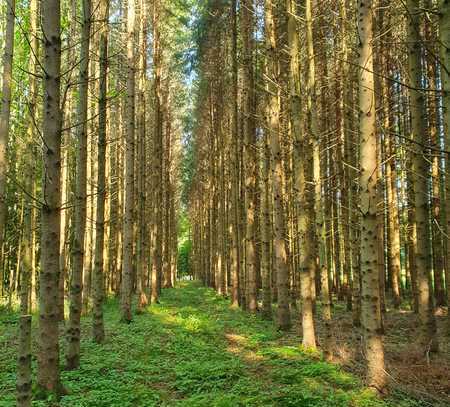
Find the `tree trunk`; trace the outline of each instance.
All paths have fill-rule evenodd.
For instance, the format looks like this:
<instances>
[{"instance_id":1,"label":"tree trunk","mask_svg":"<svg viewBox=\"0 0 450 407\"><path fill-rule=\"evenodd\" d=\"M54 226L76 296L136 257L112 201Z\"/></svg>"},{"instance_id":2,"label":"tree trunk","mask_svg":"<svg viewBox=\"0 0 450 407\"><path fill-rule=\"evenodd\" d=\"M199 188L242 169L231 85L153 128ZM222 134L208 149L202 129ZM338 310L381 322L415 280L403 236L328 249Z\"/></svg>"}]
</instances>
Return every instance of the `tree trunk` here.
<instances>
[{"instance_id":1,"label":"tree trunk","mask_svg":"<svg viewBox=\"0 0 450 407\"><path fill-rule=\"evenodd\" d=\"M16 385L17 395L17 407L30 407L32 400L32 371L31 362L32 358L31 347L31 335L32 315L22 315L19 320L19 339L18 350L17 373L17 381Z\"/></svg>"},{"instance_id":2,"label":"tree trunk","mask_svg":"<svg viewBox=\"0 0 450 407\"><path fill-rule=\"evenodd\" d=\"M4 240L5 228L7 217L6 190L6 183L8 163L7 162L7 155L10 126L11 98L12 76L14 45L15 11L16 0L6 0L6 23L4 36L3 75L3 80L1 98L0 125L0 269L2 268L3 262L3 256L2 249Z\"/></svg>"},{"instance_id":3,"label":"tree trunk","mask_svg":"<svg viewBox=\"0 0 450 407\"><path fill-rule=\"evenodd\" d=\"M99 112L98 123L98 138L97 161L98 166L97 181L96 233L95 246L93 278L93 338L96 343L103 342L105 334L104 330L103 313L104 283L104 253L105 221L106 179L105 180L106 164L106 153L107 137L106 133L107 113L107 82L108 60L108 30L109 8L109 0L101 0L99 11L101 20L100 37L100 53L99 57L100 61L100 73L99 96L98 108Z\"/></svg>"},{"instance_id":4,"label":"tree trunk","mask_svg":"<svg viewBox=\"0 0 450 407\"><path fill-rule=\"evenodd\" d=\"M427 136L427 120L424 94L420 90L422 86L422 79L423 75L421 62L422 58L421 48L421 41L419 33L421 9L418 0L408 0L407 5L409 22L408 23L408 53L410 88L410 105L412 138L417 144L413 149L412 168L414 179L414 198L416 221L416 231L415 258L417 270L418 306L420 325L420 335L419 342L424 352L438 350L438 343L436 335L436 323L433 310L430 280L430 273L432 266L432 258L430 244L430 222L428 200L428 181L430 173L429 158L427 148L428 143Z\"/></svg>"},{"instance_id":5,"label":"tree trunk","mask_svg":"<svg viewBox=\"0 0 450 407\"><path fill-rule=\"evenodd\" d=\"M380 333L381 323L380 297L376 227L377 227L377 189L377 161L374 89L373 58L373 5L371 0L362 0L359 4L359 36L360 40L359 49L359 129L361 138L360 149L360 165L361 169L359 178L360 190L361 229L361 278L362 282L361 293L361 322L363 326L368 385L380 393L384 390L386 383L386 376L384 368L384 353L382 337Z\"/></svg>"},{"instance_id":6,"label":"tree trunk","mask_svg":"<svg viewBox=\"0 0 450 407\"><path fill-rule=\"evenodd\" d=\"M66 362L68 369L78 369L80 361L80 320L82 308L83 272L85 237L86 213L87 155L87 120L88 98L89 74L90 33L91 21L91 0L83 0L83 20L80 57L79 88L79 98L77 108L77 116L76 120L78 121L77 134L78 143L76 169L77 170L75 191L76 201L74 220L74 236L71 287L70 288L70 310L68 327L67 331L68 343Z\"/></svg>"},{"instance_id":7,"label":"tree trunk","mask_svg":"<svg viewBox=\"0 0 450 407\"><path fill-rule=\"evenodd\" d=\"M134 49L135 45L135 0L128 0L126 22L127 20L127 76L126 125L126 145L125 168L124 197L123 241L123 263L121 293L121 305L122 321L129 323L132 319L132 312L131 308L133 283L133 240L134 218L134 176L135 124L135 53Z\"/></svg>"},{"instance_id":8,"label":"tree trunk","mask_svg":"<svg viewBox=\"0 0 450 407\"><path fill-rule=\"evenodd\" d=\"M443 119L445 139L445 148L447 151L446 164L447 172L445 180L446 184L446 228L447 236L450 231L450 176L447 169L450 168L450 155L448 152L450 149L450 62L450 2L446 0L441 0L440 3L439 15L440 49L441 71L441 78L443 109ZM450 239L447 237L446 269L447 297L447 304L450 308ZM447 329L450 333L450 311L448 317Z\"/></svg>"},{"instance_id":9,"label":"tree trunk","mask_svg":"<svg viewBox=\"0 0 450 407\"><path fill-rule=\"evenodd\" d=\"M40 284L38 375L37 379L38 387L44 392L60 394L62 389L60 381L58 315L58 300L59 258L61 194L60 188L61 168L61 137L62 117L60 107L61 37L61 16L59 0L43 0L42 5L42 25L43 35L46 40L44 44L44 58L43 67L45 71L44 82L44 105L42 135L43 139L43 149L44 175L42 184L43 196L43 204L41 216L41 261Z\"/></svg>"},{"instance_id":10,"label":"tree trunk","mask_svg":"<svg viewBox=\"0 0 450 407\"><path fill-rule=\"evenodd\" d=\"M277 325L280 330L289 330L291 326L291 320L289 290L289 276L287 260L286 240L285 231L285 221L283 203L283 177L282 160L280 142L281 135L280 122L280 99L278 82L279 76L279 64L276 33L276 25L273 10L272 0L265 0L265 17L267 58L269 83L268 100L268 129L270 137L270 147L272 167L271 170L274 201L274 240L273 244L274 256L274 272L276 275L277 295L278 299L277 318Z\"/></svg>"}]
</instances>

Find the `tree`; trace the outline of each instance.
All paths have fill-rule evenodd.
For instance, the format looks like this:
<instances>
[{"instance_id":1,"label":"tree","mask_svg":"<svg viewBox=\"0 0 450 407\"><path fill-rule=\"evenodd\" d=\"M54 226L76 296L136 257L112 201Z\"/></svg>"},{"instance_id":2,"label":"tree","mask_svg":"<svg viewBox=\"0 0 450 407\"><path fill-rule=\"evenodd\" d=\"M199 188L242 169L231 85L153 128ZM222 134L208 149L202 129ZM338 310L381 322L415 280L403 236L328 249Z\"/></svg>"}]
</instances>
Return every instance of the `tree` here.
<instances>
[{"instance_id":1,"label":"tree","mask_svg":"<svg viewBox=\"0 0 450 407\"><path fill-rule=\"evenodd\" d=\"M61 57L61 28L60 21L61 13L59 0L42 0L42 29L44 39L44 60L42 65L45 74L43 83L44 93L43 128L42 126L44 174L42 182L43 198L41 214L41 262L39 304L39 333L38 372L37 383L40 389L46 392L59 394L63 390L60 382L59 353L58 308L59 259L60 219L60 192L61 128L60 89Z\"/></svg>"},{"instance_id":2,"label":"tree","mask_svg":"<svg viewBox=\"0 0 450 407\"><path fill-rule=\"evenodd\" d=\"M121 298L122 320L129 323L132 319L131 305L133 280L133 243L134 221L134 187L135 145L135 41L136 37L135 26L135 0L128 0L126 20L127 22L127 81L126 86L127 90L126 111L126 136L125 143L126 147L125 164L124 205L123 244L123 260Z\"/></svg>"},{"instance_id":3,"label":"tree","mask_svg":"<svg viewBox=\"0 0 450 407\"><path fill-rule=\"evenodd\" d=\"M15 10L15 0L6 0L6 22L4 36L3 73L2 95L0 117L0 252L2 249L5 230L5 224L7 215L6 194L7 162L7 154L10 126L12 76L13 66L14 44ZM0 259L0 263L3 264L2 259ZM0 255L3 257L3 253Z\"/></svg>"},{"instance_id":4,"label":"tree","mask_svg":"<svg viewBox=\"0 0 450 407\"><path fill-rule=\"evenodd\" d=\"M77 142L78 140L76 166L77 170L76 187L76 204L74 216L74 225L73 264L70 294L70 309L69 322L67 331L68 341L68 348L66 358L67 369L78 369L80 362L80 320L82 308L83 273L86 215L86 194L87 172L87 135L89 68L90 38L91 36L91 0L83 0L83 19L80 55L79 88L79 97L77 107L77 115L79 122L77 126Z\"/></svg>"},{"instance_id":5,"label":"tree","mask_svg":"<svg viewBox=\"0 0 450 407\"><path fill-rule=\"evenodd\" d=\"M447 153L450 148L450 67L448 63L450 55L450 2L441 0L439 4L439 22L440 44L440 52L441 70L442 84L443 120L445 139L445 144L447 152L446 168L450 168L450 155ZM446 270L447 292L447 304L450 304L450 273L450 245L448 237L447 240L447 251L446 255L447 259ZM450 177L447 172L446 179L446 191L447 203L446 205L447 235L450 230L450 206L448 199L450 192ZM450 312L448 318L448 329L450 332Z\"/></svg>"},{"instance_id":6,"label":"tree","mask_svg":"<svg viewBox=\"0 0 450 407\"><path fill-rule=\"evenodd\" d=\"M103 0L100 4L99 14L102 18L100 36L100 77L99 100L98 133L98 139L97 160L98 164L97 185L97 207L96 226L95 259L93 277L94 284L93 317L93 337L95 342L100 343L104 340L103 302L104 294L104 255L105 233L105 216L106 182L105 178L106 166L107 126L107 84L108 62L108 36L109 0Z\"/></svg>"},{"instance_id":7,"label":"tree","mask_svg":"<svg viewBox=\"0 0 450 407\"><path fill-rule=\"evenodd\" d=\"M257 163L255 151L255 115L253 57L253 17L254 11L253 0L243 0L241 8L241 29L243 44L242 50L243 54L243 83L242 94L243 100L242 113L243 117L244 153L245 203L245 262L247 285L247 293L246 295L247 307L250 312L256 312L257 308L256 277L257 273L256 266L256 246L255 242L256 234L256 226L255 222L256 212L256 179Z\"/></svg>"},{"instance_id":8,"label":"tree","mask_svg":"<svg viewBox=\"0 0 450 407\"><path fill-rule=\"evenodd\" d=\"M407 35L408 51L410 105L412 140L417 143L412 160L412 169L414 176L414 198L416 221L416 231L415 258L417 270L418 298L418 308L421 327L420 343L424 352L438 350L438 346L436 334L436 324L434 315L429 273L432 266L432 260L430 246L430 222L428 202L428 177L430 170L427 150L426 111L424 93L420 90L422 86L421 43L419 32L421 10L418 0L408 0L407 4L408 16L408 31Z\"/></svg>"},{"instance_id":9,"label":"tree","mask_svg":"<svg viewBox=\"0 0 450 407\"><path fill-rule=\"evenodd\" d=\"M383 342L381 334L381 318L377 244L375 231L377 222L376 215L377 189L377 160L375 118L373 59L373 1L365 0L359 3L358 10L359 14L358 27L360 41L359 48L359 130L361 139L360 146L360 174L359 178L360 190L361 232L361 319L364 335L365 354L367 362L367 379L369 386L380 392L384 390L386 383Z\"/></svg>"},{"instance_id":10,"label":"tree","mask_svg":"<svg viewBox=\"0 0 450 407\"><path fill-rule=\"evenodd\" d=\"M282 160L280 143L281 135L280 122L279 77L279 64L276 31L276 21L273 10L273 3L269 0L265 0L265 38L267 53L267 72L269 79L269 89L267 97L268 109L268 131L270 135L270 145L272 168L271 167L274 202L274 237L273 241L274 259L274 271L276 278L278 299L277 318L277 324L280 329L287 330L291 327L290 302L289 295L289 277L285 237L285 218L283 204L283 191Z\"/></svg>"}]
</instances>

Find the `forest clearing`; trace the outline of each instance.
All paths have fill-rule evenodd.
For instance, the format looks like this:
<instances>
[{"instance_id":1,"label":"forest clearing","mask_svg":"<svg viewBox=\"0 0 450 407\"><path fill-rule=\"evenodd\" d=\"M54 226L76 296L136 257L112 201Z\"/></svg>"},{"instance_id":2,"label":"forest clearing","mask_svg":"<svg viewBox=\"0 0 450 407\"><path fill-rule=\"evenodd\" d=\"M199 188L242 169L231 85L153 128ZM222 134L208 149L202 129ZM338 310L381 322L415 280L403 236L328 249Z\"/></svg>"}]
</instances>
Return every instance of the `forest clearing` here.
<instances>
[{"instance_id":1,"label":"forest clearing","mask_svg":"<svg viewBox=\"0 0 450 407\"><path fill-rule=\"evenodd\" d=\"M449 0L2 0L0 7L0 361L0 406L190 406L445 407L450 405L450 6Z\"/></svg>"}]
</instances>

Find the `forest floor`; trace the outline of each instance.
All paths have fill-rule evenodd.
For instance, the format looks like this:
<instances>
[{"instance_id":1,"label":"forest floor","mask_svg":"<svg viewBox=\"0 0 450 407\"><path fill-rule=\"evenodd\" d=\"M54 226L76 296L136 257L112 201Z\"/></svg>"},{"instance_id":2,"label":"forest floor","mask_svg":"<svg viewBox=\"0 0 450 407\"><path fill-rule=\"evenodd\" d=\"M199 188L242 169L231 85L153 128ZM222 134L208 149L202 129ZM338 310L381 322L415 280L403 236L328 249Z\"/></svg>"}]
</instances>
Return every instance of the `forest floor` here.
<instances>
[{"instance_id":1,"label":"forest floor","mask_svg":"<svg viewBox=\"0 0 450 407\"><path fill-rule=\"evenodd\" d=\"M119 322L118 302L111 299L105 307L106 339L104 345L98 345L89 340L91 319L83 317L82 366L78 371L62 372L62 379L69 392L58 404L51 401L34 401L33 406L101 407L198 406L236 407L249 406L387 407L438 406L437 402L428 402L410 398L403 392L396 390L386 400L378 400L364 387L360 379L337 365L325 363L318 353L304 351L298 346L299 338L294 331L288 335L283 335L275 330L272 322L230 308L228 300L219 297L211 290L192 282L182 282L177 289L164 290L160 304L148 308L144 313L136 316L129 326ZM0 406L15 406L15 365L17 346L17 314L0 311ZM61 348L66 348L62 339ZM33 358L34 374L36 366Z\"/></svg>"}]
</instances>

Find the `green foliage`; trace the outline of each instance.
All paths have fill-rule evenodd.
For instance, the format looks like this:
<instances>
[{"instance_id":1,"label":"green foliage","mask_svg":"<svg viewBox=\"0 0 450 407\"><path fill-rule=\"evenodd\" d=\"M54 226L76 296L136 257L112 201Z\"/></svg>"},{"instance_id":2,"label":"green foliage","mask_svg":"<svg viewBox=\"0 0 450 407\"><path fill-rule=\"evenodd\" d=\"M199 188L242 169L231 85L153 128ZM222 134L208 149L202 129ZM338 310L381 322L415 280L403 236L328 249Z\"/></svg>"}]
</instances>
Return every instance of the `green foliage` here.
<instances>
[{"instance_id":1,"label":"green foliage","mask_svg":"<svg viewBox=\"0 0 450 407\"><path fill-rule=\"evenodd\" d=\"M213 406L222 407L256 406L377 407L424 407L428 405L413 402L400 395L392 402L379 400L364 388L359 380L336 366L325 363L319 354L283 344L282 335L274 329L272 322L230 308L228 300L216 296L214 292L195 283L182 283L179 288L164 290L160 304L151 306L127 325L120 323L117 300L110 300L105 307L107 338L103 346L90 341L91 317L82 319L82 362L79 371L62 371L62 380L69 393L58 402L51 400L35 400L32 406L89 407ZM0 407L15 406L15 363L17 348L17 315L2 309L0 319ZM33 358L33 370L36 374L36 364ZM36 338L36 327L34 323L33 333ZM61 348L66 348L62 339Z\"/></svg>"},{"instance_id":2,"label":"green foliage","mask_svg":"<svg viewBox=\"0 0 450 407\"><path fill-rule=\"evenodd\" d=\"M192 243L191 241L187 241L182 245L180 247L178 253L178 274L181 276L191 275L190 259L190 255L192 247Z\"/></svg>"},{"instance_id":3,"label":"green foliage","mask_svg":"<svg viewBox=\"0 0 450 407\"><path fill-rule=\"evenodd\" d=\"M190 235L191 226L189 220L189 219L184 211L181 211L178 221L178 268L177 266L179 276L186 276L191 274L190 259L191 252L192 248L192 243Z\"/></svg>"}]
</instances>

